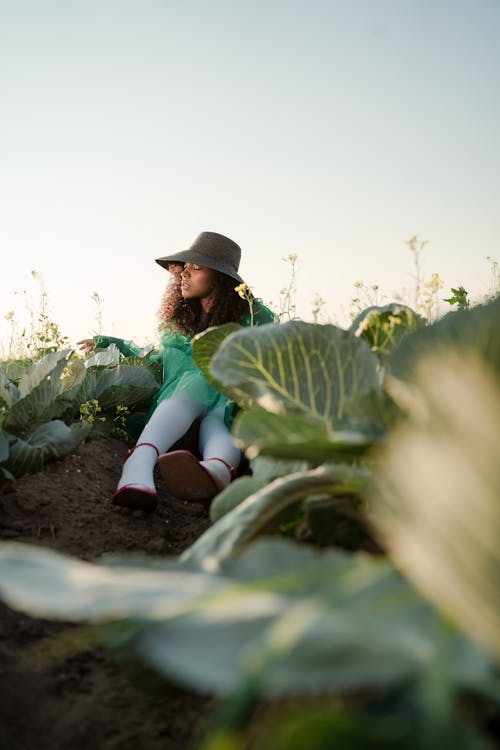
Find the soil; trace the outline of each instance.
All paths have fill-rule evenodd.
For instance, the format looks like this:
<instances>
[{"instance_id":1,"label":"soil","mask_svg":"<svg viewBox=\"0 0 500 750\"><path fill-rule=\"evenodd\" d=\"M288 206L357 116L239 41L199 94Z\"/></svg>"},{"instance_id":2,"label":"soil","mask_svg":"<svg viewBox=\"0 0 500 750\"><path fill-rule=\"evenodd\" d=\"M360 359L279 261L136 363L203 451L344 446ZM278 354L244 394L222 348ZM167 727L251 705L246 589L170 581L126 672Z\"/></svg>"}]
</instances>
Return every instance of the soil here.
<instances>
[{"instance_id":1,"label":"soil","mask_svg":"<svg viewBox=\"0 0 500 750\"><path fill-rule=\"evenodd\" d=\"M139 747L143 750L184 750L192 745L212 707L212 698L181 690L172 691L168 696L153 697L137 690L101 649L88 650L60 661L38 666L25 657L37 642L64 630L64 624L29 618L0 604L0 748L7 750L126 750ZM110 498L118 480L126 448L123 442L110 438L97 438L63 459L46 464L42 471L0 484L0 539L43 545L86 560L94 560L107 553L144 553L156 556L177 555L193 542L210 524L206 507L182 502L168 496L158 480L159 500L157 510L150 514L112 506Z\"/></svg>"}]
</instances>

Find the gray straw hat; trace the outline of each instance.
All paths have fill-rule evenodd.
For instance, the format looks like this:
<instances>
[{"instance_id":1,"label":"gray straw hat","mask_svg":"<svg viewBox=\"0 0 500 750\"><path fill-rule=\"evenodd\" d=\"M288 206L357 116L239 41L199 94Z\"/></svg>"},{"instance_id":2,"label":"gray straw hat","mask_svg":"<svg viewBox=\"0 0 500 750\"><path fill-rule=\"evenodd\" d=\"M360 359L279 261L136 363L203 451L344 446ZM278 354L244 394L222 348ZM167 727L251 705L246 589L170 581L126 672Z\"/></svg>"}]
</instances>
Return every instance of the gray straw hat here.
<instances>
[{"instance_id":1,"label":"gray straw hat","mask_svg":"<svg viewBox=\"0 0 500 750\"><path fill-rule=\"evenodd\" d=\"M200 233L188 249L177 253L156 259L157 263L168 270L170 264L185 263L192 263L209 268L227 275L239 282L244 282L238 272L241 255L241 249L236 243L227 237L218 233L205 231Z\"/></svg>"}]
</instances>

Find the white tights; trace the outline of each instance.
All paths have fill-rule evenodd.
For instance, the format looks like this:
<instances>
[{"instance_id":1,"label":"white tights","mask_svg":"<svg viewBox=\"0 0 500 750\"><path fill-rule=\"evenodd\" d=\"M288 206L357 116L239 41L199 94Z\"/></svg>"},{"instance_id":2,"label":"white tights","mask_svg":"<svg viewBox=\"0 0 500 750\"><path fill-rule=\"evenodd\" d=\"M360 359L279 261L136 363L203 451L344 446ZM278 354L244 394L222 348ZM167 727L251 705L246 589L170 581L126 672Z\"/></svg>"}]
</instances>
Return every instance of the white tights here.
<instances>
[{"instance_id":1,"label":"white tights","mask_svg":"<svg viewBox=\"0 0 500 750\"><path fill-rule=\"evenodd\" d=\"M157 447L159 455L165 452L185 434L194 420L201 417L199 443L199 448L203 466L208 458L219 458L236 469L242 456L234 443L230 432L224 423L224 405L208 414L205 406L184 392L180 391L158 405L144 428L137 441L138 446L124 464L118 485L118 489L125 485L132 484L151 490L155 490L153 472L158 456L155 448L139 443L150 443ZM211 461L206 467L217 479L221 486L226 486L230 480L230 471L222 461Z\"/></svg>"}]
</instances>

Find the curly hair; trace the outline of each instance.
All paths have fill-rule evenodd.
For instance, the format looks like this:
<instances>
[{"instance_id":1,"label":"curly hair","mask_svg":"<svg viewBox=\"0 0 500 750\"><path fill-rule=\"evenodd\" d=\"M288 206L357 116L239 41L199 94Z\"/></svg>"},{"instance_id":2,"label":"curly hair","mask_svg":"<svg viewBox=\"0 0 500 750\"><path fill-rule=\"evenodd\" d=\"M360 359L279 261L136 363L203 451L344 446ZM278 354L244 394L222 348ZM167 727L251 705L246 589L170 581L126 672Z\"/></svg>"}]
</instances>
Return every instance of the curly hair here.
<instances>
[{"instance_id":1,"label":"curly hair","mask_svg":"<svg viewBox=\"0 0 500 750\"><path fill-rule=\"evenodd\" d=\"M242 323L245 315L249 313L249 304L247 299L241 298L235 290L237 283L235 279L216 271L213 288L213 303L207 315L203 315L202 307L199 299L184 299L181 293L181 283L180 274L173 273L162 298L158 314L160 328L173 327L186 336L191 337L210 327L230 322Z\"/></svg>"}]
</instances>

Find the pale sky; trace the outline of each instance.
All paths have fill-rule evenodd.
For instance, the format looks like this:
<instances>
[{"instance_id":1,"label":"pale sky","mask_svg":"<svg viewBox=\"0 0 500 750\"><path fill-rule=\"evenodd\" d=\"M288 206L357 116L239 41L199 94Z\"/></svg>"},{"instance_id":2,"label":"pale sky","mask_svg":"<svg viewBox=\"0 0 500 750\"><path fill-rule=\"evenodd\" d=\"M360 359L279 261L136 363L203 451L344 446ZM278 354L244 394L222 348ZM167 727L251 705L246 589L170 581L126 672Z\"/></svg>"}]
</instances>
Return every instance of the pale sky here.
<instances>
[{"instance_id":1,"label":"pale sky","mask_svg":"<svg viewBox=\"0 0 500 750\"><path fill-rule=\"evenodd\" d=\"M316 293L325 300L324 315L340 322L347 317L355 280L378 285L388 298L411 284L411 257L404 241L416 234L430 242L424 256L424 274L439 273L446 285L441 297L448 296L450 287L462 284L477 298L488 291L490 268L486 256L500 261L500 0L0 0L0 245L2 253L0 340L7 335L6 313L14 309L21 320L26 302L23 289L36 298L38 288L30 272L39 271L46 285L51 316L72 342L97 332L95 292L102 298L102 332L134 339L140 344L156 340L156 311L168 276L153 259L188 247L201 230L225 233L242 246L241 273L256 295L279 306L280 291L288 282L287 255L298 254L297 312L308 319Z\"/></svg>"}]
</instances>

